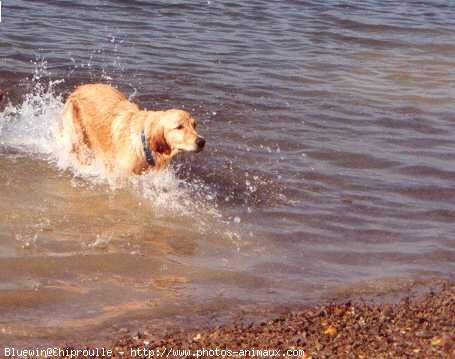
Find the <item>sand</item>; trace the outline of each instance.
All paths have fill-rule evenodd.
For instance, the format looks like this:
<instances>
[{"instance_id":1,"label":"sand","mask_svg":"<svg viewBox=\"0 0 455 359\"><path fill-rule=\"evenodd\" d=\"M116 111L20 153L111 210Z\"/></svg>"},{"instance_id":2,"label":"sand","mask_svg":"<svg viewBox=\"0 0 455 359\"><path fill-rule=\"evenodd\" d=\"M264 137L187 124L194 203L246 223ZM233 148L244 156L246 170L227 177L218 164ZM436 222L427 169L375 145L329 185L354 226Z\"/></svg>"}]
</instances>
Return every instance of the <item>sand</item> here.
<instances>
[{"instance_id":1,"label":"sand","mask_svg":"<svg viewBox=\"0 0 455 359\"><path fill-rule=\"evenodd\" d=\"M227 325L201 330L189 330L170 333L139 333L133 336L119 333L119 337L104 346L112 351L112 357L153 357L185 358L206 357L264 357L335 358L455 358L455 283L445 282L436 290L417 297L406 298L395 304L380 304L348 302L308 307L303 309L278 315L273 319L262 321L248 322L240 318Z\"/></svg>"}]
</instances>

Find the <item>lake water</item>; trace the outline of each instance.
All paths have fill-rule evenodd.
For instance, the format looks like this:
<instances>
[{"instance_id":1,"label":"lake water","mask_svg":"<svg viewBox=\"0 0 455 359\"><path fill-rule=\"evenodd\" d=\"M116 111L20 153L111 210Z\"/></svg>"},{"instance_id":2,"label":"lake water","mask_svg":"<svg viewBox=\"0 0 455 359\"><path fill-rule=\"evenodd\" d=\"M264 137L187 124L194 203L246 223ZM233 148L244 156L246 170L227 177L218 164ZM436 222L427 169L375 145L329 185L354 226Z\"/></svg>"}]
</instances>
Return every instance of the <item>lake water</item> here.
<instances>
[{"instance_id":1,"label":"lake water","mask_svg":"<svg viewBox=\"0 0 455 359\"><path fill-rule=\"evenodd\" d=\"M318 301L341 287L399 287L406 282L454 275L455 247L455 5L445 1L224 1L27 1L4 1L0 29L0 87L10 94L0 113L0 343L18 342L40 344L108 334L117 327L140 328L145 321L161 328L220 320L258 305L293 305ZM115 84L137 104L148 109L184 108L199 119L199 131L208 139L205 152L180 156L169 171L137 177L120 183L106 177L98 166L81 167L62 151L57 136L64 100L77 84L100 81Z\"/></svg>"}]
</instances>

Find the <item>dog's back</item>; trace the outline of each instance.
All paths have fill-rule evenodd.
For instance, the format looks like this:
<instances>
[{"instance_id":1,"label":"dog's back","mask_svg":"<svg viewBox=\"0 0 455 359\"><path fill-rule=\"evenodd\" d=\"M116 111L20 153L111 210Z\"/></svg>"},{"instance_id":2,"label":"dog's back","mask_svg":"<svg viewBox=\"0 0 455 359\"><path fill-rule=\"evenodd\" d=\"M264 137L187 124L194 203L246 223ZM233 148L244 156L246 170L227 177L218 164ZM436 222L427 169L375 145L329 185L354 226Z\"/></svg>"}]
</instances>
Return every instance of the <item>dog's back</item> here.
<instances>
[{"instance_id":1,"label":"dog's back","mask_svg":"<svg viewBox=\"0 0 455 359\"><path fill-rule=\"evenodd\" d=\"M82 162L87 162L82 158L83 146L84 146L99 154L113 154L112 136L114 121L118 120L123 114L139 111L138 107L127 100L123 94L109 85L101 84L90 84L79 86L66 101L64 112L64 131L72 147L72 151L76 153Z\"/></svg>"}]
</instances>

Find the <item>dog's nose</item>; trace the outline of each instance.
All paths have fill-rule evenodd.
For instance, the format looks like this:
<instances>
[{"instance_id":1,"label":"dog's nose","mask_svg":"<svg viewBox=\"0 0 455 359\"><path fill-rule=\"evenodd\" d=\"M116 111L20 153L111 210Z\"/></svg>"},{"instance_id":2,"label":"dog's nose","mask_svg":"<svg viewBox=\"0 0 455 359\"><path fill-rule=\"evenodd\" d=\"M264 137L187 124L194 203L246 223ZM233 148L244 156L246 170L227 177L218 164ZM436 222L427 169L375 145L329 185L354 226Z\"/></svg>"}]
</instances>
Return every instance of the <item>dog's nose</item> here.
<instances>
[{"instance_id":1,"label":"dog's nose","mask_svg":"<svg viewBox=\"0 0 455 359\"><path fill-rule=\"evenodd\" d=\"M200 137L198 137L196 141L196 143L199 148L203 148L205 144L205 142L206 142L204 138Z\"/></svg>"}]
</instances>

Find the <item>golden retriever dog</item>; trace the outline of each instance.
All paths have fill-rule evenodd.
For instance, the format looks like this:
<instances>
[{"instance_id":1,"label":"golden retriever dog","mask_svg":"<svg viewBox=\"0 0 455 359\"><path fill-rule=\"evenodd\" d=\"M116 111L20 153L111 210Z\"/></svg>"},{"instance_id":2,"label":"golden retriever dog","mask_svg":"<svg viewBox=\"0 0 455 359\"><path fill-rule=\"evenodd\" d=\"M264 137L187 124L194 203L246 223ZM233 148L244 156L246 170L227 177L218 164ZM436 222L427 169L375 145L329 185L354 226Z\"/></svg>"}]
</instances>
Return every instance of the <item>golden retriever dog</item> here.
<instances>
[{"instance_id":1,"label":"golden retriever dog","mask_svg":"<svg viewBox=\"0 0 455 359\"><path fill-rule=\"evenodd\" d=\"M172 158L177 154L183 151L200 152L204 147L205 141L196 131L196 121L187 111L174 109L163 111L154 111L140 110L137 105L129 101L120 91L106 84L86 84L78 87L67 99L64 109L64 119L62 133L69 150L75 154L81 163L86 164L94 159L101 160L109 172L121 175L141 174L151 169L160 170L168 166Z\"/></svg>"}]
</instances>

